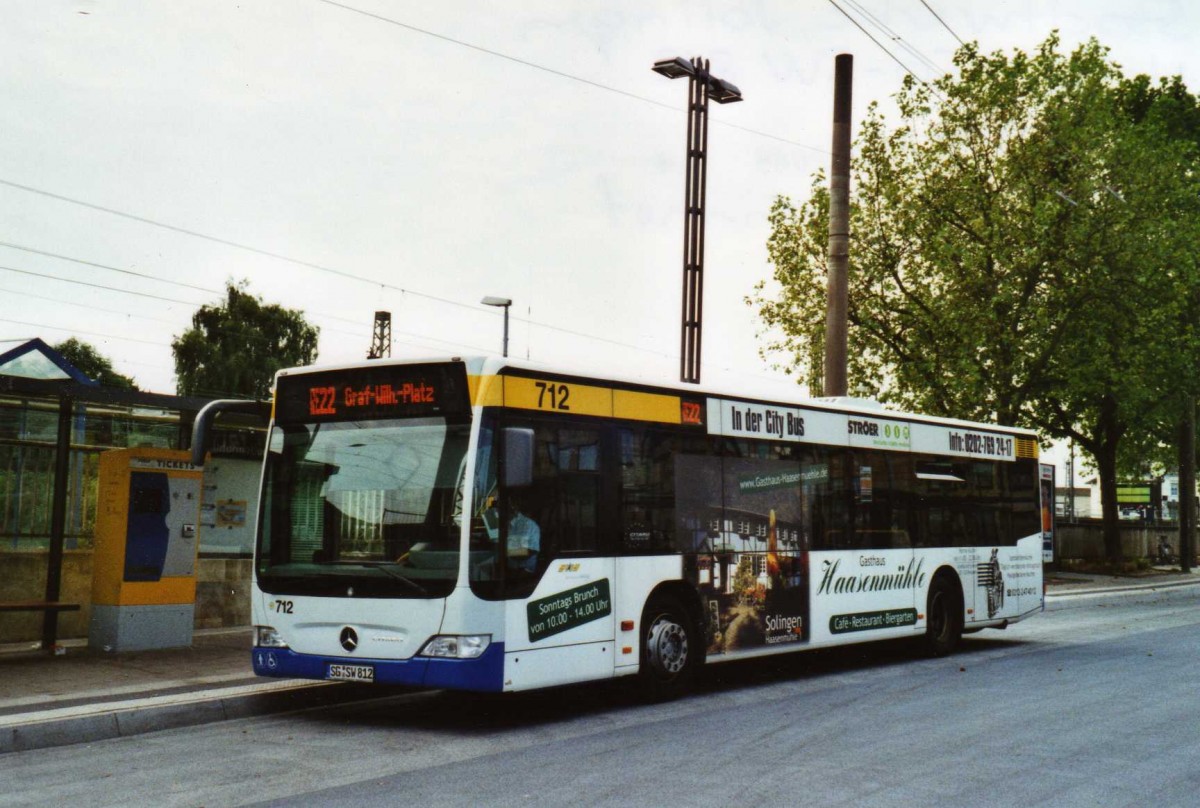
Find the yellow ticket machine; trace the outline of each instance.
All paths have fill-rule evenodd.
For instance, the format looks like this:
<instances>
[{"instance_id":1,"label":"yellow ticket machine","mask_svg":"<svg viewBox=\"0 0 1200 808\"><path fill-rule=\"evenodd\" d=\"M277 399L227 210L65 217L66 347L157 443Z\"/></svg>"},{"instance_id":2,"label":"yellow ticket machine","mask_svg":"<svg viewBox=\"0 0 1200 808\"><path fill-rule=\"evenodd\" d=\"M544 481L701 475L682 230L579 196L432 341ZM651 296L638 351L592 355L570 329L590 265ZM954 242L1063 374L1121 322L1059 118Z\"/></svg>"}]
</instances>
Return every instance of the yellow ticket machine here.
<instances>
[{"instance_id":1,"label":"yellow ticket machine","mask_svg":"<svg viewBox=\"0 0 1200 808\"><path fill-rule=\"evenodd\" d=\"M109 651L123 651L191 645L194 622L202 469L191 464L189 452L154 448L116 449L100 456L92 599L89 647Z\"/></svg>"}]
</instances>

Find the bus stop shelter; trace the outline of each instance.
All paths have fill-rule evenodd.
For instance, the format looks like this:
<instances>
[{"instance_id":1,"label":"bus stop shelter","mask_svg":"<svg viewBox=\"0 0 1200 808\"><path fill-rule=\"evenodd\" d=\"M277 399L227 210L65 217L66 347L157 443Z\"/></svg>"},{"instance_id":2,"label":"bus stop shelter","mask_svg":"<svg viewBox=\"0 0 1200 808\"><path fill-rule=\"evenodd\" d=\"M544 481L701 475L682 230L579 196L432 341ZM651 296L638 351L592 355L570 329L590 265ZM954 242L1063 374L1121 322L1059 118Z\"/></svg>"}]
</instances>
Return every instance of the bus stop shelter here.
<instances>
[{"instance_id":1,"label":"bus stop shelter","mask_svg":"<svg viewBox=\"0 0 1200 808\"><path fill-rule=\"evenodd\" d=\"M133 445L158 445L168 448L187 449L194 415L208 400L103 387L87 377L40 339L0 343L0 543L5 549L47 553L45 580L41 599L0 600L0 613L43 612L41 647L51 649L57 644L59 612L79 610L79 604L62 601L63 556L68 542L87 542L88 509L95 510L93 458L105 450ZM69 528L68 511L72 502L75 516Z\"/></svg>"}]
</instances>

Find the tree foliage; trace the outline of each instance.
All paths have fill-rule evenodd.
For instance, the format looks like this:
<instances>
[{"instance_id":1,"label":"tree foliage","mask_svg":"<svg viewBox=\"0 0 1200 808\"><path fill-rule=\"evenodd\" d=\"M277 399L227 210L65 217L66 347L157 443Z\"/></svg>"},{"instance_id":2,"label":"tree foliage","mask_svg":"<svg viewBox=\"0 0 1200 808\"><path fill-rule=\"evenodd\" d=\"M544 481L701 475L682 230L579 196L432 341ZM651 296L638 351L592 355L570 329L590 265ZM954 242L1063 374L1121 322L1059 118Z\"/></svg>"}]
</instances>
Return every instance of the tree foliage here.
<instances>
[{"instance_id":1,"label":"tree foliage","mask_svg":"<svg viewBox=\"0 0 1200 808\"><path fill-rule=\"evenodd\" d=\"M1180 431L1187 409L1194 407L1195 387L1187 383L1191 378L1188 357L1178 356L1183 365L1181 383L1175 386L1174 396L1166 396L1151 414L1150 427L1142 432L1131 433L1122 444L1118 457L1119 466L1132 476L1143 477L1183 462ZM1179 77L1163 78L1155 86L1147 76L1138 76L1121 87L1120 102L1125 113L1135 122L1150 121L1162 128L1172 138L1191 145L1200 151L1200 99L1189 93ZM1178 326L1182 331L1195 330L1200 322L1200 291L1193 288L1180 303L1180 321Z\"/></svg>"},{"instance_id":2,"label":"tree foliage","mask_svg":"<svg viewBox=\"0 0 1200 808\"><path fill-rule=\"evenodd\" d=\"M927 86L908 79L896 98L902 122L891 128L873 104L858 136L852 183L849 330L851 388L906 407L934 414L1031 426L1054 438L1073 438L1100 471L1110 557L1119 555L1115 487L1120 446L1130 435L1147 435L1154 423L1177 415L1180 396L1199 387L1190 360L1200 346L1196 322L1196 148L1182 136L1193 99L1177 80L1153 87L1145 77L1127 79L1094 39L1066 55L1053 34L1034 53L984 54L967 44L955 56L956 71ZM775 337L767 350L785 350L801 380L813 382L824 325L828 195L817 186L799 208L783 196L772 206L769 251L775 285L760 284L750 301Z\"/></svg>"},{"instance_id":3,"label":"tree foliage","mask_svg":"<svg viewBox=\"0 0 1200 808\"><path fill-rule=\"evenodd\" d=\"M90 344L73 337L51 346L80 371L103 386L131 390L138 389L133 379L115 371L111 361Z\"/></svg>"},{"instance_id":4,"label":"tree foliage","mask_svg":"<svg viewBox=\"0 0 1200 808\"><path fill-rule=\"evenodd\" d=\"M240 396L263 399L269 395L274 375L278 369L313 363L317 354L318 329L308 324L301 312L265 303L260 298L248 293L244 282L238 285L227 283L225 300L216 305L204 305L192 316L192 327L172 342L179 394L199 396Z\"/></svg>"}]
</instances>

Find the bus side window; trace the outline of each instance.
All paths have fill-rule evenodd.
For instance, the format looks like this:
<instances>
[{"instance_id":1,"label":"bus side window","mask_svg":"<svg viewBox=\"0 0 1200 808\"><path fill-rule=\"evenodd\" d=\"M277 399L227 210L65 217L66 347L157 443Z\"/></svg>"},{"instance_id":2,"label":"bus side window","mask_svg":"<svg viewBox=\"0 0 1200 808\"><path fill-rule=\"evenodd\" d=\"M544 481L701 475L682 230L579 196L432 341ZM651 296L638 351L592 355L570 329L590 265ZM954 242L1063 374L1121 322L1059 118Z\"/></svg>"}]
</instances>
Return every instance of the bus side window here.
<instances>
[{"instance_id":1,"label":"bus side window","mask_svg":"<svg viewBox=\"0 0 1200 808\"><path fill-rule=\"evenodd\" d=\"M966 462L926 456L916 456L913 467L914 487L917 493L914 502L918 510L917 517L920 523L918 546L942 547L973 546L977 540L979 521L975 500L970 466Z\"/></svg>"},{"instance_id":2,"label":"bus side window","mask_svg":"<svg viewBox=\"0 0 1200 808\"><path fill-rule=\"evenodd\" d=\"M1003 471L1005 498L1005 509L1008 519L1002 523L1007 532L998 543L1012 545L1019 539L1036 533L1040 529L1041 519L1035 505L1036 499L1036 489L1039 485L1038 474L1038 465L1036 459L1020 459L1015 462L1003 464Z\"/></svg>"},{"instance_id":3,"label":"bus side window","mask_svg":"<svg viewBox=\"0 0 1200 808\"><path fill-rule=\"evenodd\" d=\"M619 503L620 507L620 551L635 554L645 552L669 552L676 548L678 458L682 455L703 455L707 450L707 442L702 438L698 439L661 429L645 427L623 427L617 431L620 475Z\"/></svg>"},{"instance_id":4,"label":"bus side window","mask_svg":"<svg viewBox=\"0 0 1200 808\"><path fill-rule=\"evenodd\" d=\"M574 424L561 425L538 422L535 426L534 473L532 485L520 492L526 514L541 526L541 546L539 567L544 568L557 554L593 552L600 549L600 507L603 477L601 430Z\"/></svg>"},{"instance_id":5,"label":"bus side window","mask_svg":"<svg viewBox=\"0 0 1200 808\"><path fill-rule=\"evenodd\" d=\"M912 476L906 467L907 457L876 451L858 451L853 458L852 471L855 476L854 492L855 496L853 546L858 549L905 549L911 547L907 516L908 493L905 489L905 480Z\"/></svg>"},{"instance_id":6,"label":"bus side window","mask_svg":"<svg viewBox=\"0 0 1200 808\"><path fill-rule=\"evenodd\" d=\"M811 484L812 494L813 550L839 550L851 548L850 522L855 494L854 485L855 481L852 477L853 464L847 451L840 449L831 449L824 459L823 476L814 479Z\"/></svg>"}]
</instances>

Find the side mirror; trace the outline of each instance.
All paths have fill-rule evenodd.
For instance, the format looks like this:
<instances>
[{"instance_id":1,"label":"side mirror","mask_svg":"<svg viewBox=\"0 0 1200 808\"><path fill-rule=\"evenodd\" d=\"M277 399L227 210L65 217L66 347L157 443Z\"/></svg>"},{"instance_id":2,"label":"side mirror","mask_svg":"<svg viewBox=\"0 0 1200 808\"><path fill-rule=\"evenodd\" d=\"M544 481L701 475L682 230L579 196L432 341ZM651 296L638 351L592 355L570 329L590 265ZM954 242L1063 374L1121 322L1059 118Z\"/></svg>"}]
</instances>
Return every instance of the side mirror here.
<instances>
[{"instance_id":1,"label":"side mirror","mask_svg":"<svg viewBox=\"0 0 1200 808\"><path fill-rule=\"evenodd\" d=\"M200 467L204 466L216 417L223 412L233 412L260 416L265 422L269 421L271 411L269 402L246 400L219 399L211 401L199 411L193 424L191 448L191 464Z\"/></svg>"},{"instance_id":2,"label":"side mirror","mask_svg":"<svg viewBox=\"0 0 1200 808\"><path fill-rule=\"evenodd\" d=\"M534 430L527 428L510 427L503 430L504 450L504 473L503 485L508 488L528 487L533 482Z\"/></svg>"}]
</instances>

